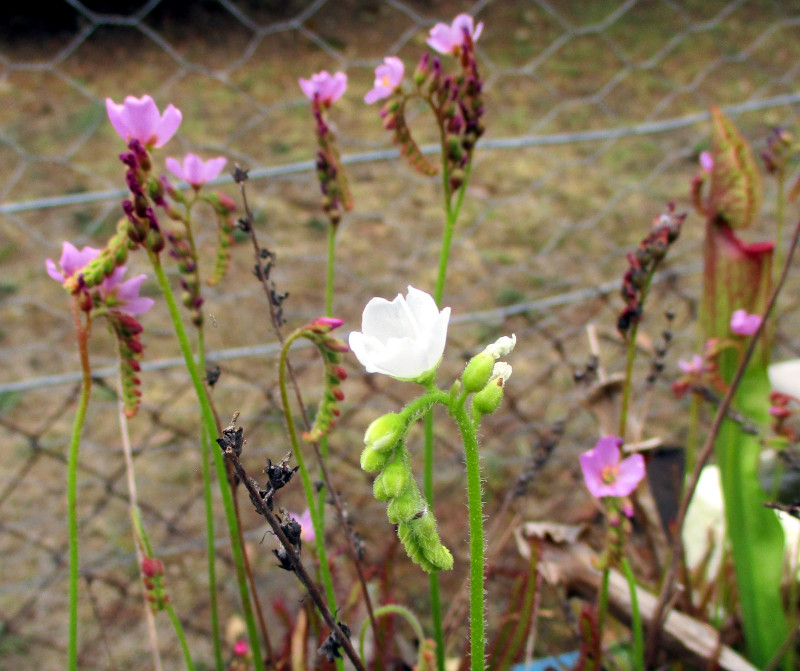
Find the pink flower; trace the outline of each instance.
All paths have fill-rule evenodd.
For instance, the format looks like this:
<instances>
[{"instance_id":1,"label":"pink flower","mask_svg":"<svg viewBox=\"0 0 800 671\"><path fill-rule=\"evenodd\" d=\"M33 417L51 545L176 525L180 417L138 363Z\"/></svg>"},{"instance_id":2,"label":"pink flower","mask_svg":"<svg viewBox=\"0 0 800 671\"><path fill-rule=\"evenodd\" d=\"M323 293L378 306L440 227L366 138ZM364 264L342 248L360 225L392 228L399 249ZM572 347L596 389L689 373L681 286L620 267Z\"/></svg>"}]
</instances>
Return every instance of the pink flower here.
<instances>
[{"instance_id":1,"label":"pink flower","mask_svg":"<svg viewBox=\"0 0 800 671\"><path fill-rule=\"evenodd\" d=\"M748 313L744 310L737 310L732 314L730 322L730 327L734 334L742 336L747 336L752 335L757 331L761 324L762 318L758 315Z\"/></svg>"},{"instance_id":2,"label":"pink flower","mask_svg":"<svg viewBox=\"0 0 800 671\"><path fill-rule=\"evenodd\" d=\"M299 84L305 95L313 101L329 105L337 101L344 93L347 87L347 75L339 71L333 75L325 71L313 74L310 80L299 78Z\"/></svg>"},{"instance_id":3,"label":"pink flower","mask_svg":"<svg viewBox=\"0 0 800 671\"><path fill-rule=\"evenodd\" d=\"M46 259L46 268L49 276L55 280L63 283L83 268L100 254L100 250L89 247L85 247L80 251L69 242L63 242L62 253L59 263L60 271L52 259Z\"/></svg>"},{"instance_id":4,"label":"pink flower","mask_svg":"<svg viewBox=\"0 0 800 671\"><path fill-rule=\"evenodd\" d=\"M710 152L705 151L701 153L699 159L702 170L706 173L711 174L713 167L713 158Z\"/></svg>"},{"instance_id":5,"label":"pink flower","mask_svg":"<svg viewBox=\"0 0 800 671\"><path fill-rule=\"evenodd\" d=\"M238 657L243 657L248 654L249 648L247 641L243 639L238 639L234 645L233 650L233 654Z\"/></svg>"},{"instance_id":6,"label":"pink flower","mask_svg":"<svg viewBox=\"0 0 800 671\"><path fill-rule=\"evenodd\" d=\"M375 75L374 88L365 95L364 99L367 104L389 97L400 84L404 75L404 64L398 57L385 57L383 65L378 66L375 70Z\"/></svg>"},{"instance_id":7,"label":"pink flower","mask_svg":"<svg viewBox=\"0 0 800 671\"><path fill-rule=\"evenodd\" d=\"M310 543L315 540L315 533L312 520L311 518L310 509L307 508L299 517L293 514L292 517L301 525L301 539L303 542Z\"/></svg>"},{"instance_id":8,"label":"pink flower","mask_svg":"<svg viewBox=\"0 0 800 671\"><path fill-rule=\"evenodd\" d=\"M625 497L631 494L645 475L645 469L644 458L639 454L633 454L620 462L620 447L623 441L615 436L607 436L600 439L594 448L580 455L580 462L586 484L590 492L596 497L600 498L608 496L619 497Z\"/></svg>"},{"instance_id":9,"label":"pink flower","mask_svg":"<svg viewBox=\"0 0 800 671\"><path fill-rule=\"evenodd\" d=\"M698 375L702 373L703 367L703 358L699 355L694 355L689 363L680 359L678 365L682 372L686 374L691 374Z\"/></svg>"},{"instance_id":10,"label":"pink flower","mask_svg":"<svg viewBox=\"0 0 800 671\"><path fill-rule=\"evenodd\" d=\"M430 47L442 54L457 54L465 40L465 32L470 36L473 42L477 40L481 33L483 28L482 22L475 27L473 17L467 14L459 14L454 20L450 26L444 23L437 24L429 31L430 37L426 40Z\"/></svg>"},{"instance_id":11,"label":"pink flower","mask_svg":"<svg viewBox=\"0 0 800 671\"><path fill-rule=\"evenodd\" d=\"M106 98L106 107L109 118L116 131L127 143L136 138L146 148L163 146L175 133L182 120L181 112L170 103L161 116L154 101L148 94L139 99L131 96L126 97L123 104L116 104L110 98Z\"/></svg>"},{"instance_id":12,"label":"pink flower","mask_svg":"<svg viewBox=\"0 0 800 671\"><path fill-rule=\"evenodd\" d=\"M184 158L182 166L173 156L166 159L166 167L178 178L191 184L195 189L199 189L202 185L216 178L220 173L224 167L227 161L224 157L215 158L204 162L201 158L192 153L188 153Z\"/></svg>"},{"instance_id":13,"label":"pink flower","mask_svg":"<svg viewBox=\"0 0 800 671\"><path fill-rule=\"evenodd\" d=\"M107 306L125 314L134 315L142 314L151 308L155 302L152 298L138 296L142 284L147 276L143 274L123 282L122 278L127 270L126 266L119 266L102 282L99 288L100 294Z\"/></svg>"}]
</instances>

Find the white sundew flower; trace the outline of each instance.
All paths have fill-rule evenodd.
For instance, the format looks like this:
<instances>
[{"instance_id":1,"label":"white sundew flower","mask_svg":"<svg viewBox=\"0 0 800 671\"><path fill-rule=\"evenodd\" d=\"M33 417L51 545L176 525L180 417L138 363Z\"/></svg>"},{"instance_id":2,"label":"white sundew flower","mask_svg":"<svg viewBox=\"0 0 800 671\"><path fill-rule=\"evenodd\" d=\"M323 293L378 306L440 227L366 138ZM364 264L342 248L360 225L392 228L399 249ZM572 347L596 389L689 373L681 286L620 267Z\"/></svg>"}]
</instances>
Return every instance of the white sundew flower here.
<instances>
[{"instance_id":1,"label":"white sundew flower","mask_svg":"<svg viewBox=\"0 0 800 671\"><path fill-rule=\"evenodd\" d=\"M768 374L770 383L773 391L800 399L800 359L793 359L768 366Z\"/></svg>"},{"instance_id":2,"label":"white sundew flower","mask_svg":"<svg viewBox=\"0 0 800 671\"><path fill-rule=\"evenodd\" d=\"M362 314L362 332L351 332L349 339L350 348L369 373L381 373L402 380L425 380L437 368L444 351L450 314L450 307L439 310L432 296L409 285L407 296L399 295L392 301L377 297L370 300Z\"/></svg>"}]
</instances>

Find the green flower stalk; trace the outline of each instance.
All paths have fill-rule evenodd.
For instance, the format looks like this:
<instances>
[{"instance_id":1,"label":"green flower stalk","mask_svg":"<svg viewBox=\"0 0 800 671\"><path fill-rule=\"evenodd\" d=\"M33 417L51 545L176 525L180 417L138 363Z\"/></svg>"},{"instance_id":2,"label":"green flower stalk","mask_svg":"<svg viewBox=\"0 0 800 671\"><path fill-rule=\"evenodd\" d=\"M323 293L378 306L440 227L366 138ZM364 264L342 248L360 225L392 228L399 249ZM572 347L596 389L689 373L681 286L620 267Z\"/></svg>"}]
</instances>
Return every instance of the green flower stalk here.
<instances>
[{"instance_id":1,"label":"green flower stalk","mask_svg":"<svg viewBox=\"0 0 800 671\"><path fill-rule=\"evenodd\" d=\"M415 422L430 415L434 404L444 405L458 425L464 446L467 482L470 559L470 643L472 671L483 671L485 664L485 621L484 582L485 553L479 443L477 436L481 417L497 410L503 397L503 388L511 373L511 366L497 359L509 353L516 344L515 336L501 338L474 357L467 365L461 378L446 392L435 387L435 376L445 345L449 308L439 312L433 297L409 286L408 298L399 295L391 302L378 298L372 299L364 309L361 332L350 333L350 347L369 372L379 372L401 380L416 381L426 390L399 413L389 413L373 421L367 429L361 463L363 470L379 473L374 482L375 499L388 502L387 513L390 523L398 525L398 535L411 559L432 575L453 567L453 556L441 541L429 501L423 496L412 474L405 437ZM444 654L437 644L437 664Z\"/></svg>"},{"instance_id":2,"label":"green flower stalk","mask_svg":"<svg viewBox=\"0 0 800 671\"><path fill-rule=\"evenodd\" d=\"M759 212L761 197L760 179L748 146L733 124L717 109L713 109L712 152L693 185L695 203L706 217L706 233L703 247L704 278L701 322L705 339L744 341L746 337L731 321L735 311L745 310L747 314L764 315L771 289L773 246L771 242L748 244L737 238L736 231L749 227ZM761 445L759 437L743 431L742 425L725 418L715 444L715 453L719 467L725 506L727 532L730 538L746 643L751 660L759 667L766 665L787 637L788 629L780 593L784 548L784 535L774 512L765 508L766 495L759 483L758 472ZM769 356L769 332L765 331L735 393L732 407L758 425L765 427L769 424L769 383L767 375ZM742 355L743 347L728 347L719 353L717 359L719 376L727 385L732 380ZM711 185L707 199L701 199L702 184L710 174Z\"/></svg>"}]
</instances>

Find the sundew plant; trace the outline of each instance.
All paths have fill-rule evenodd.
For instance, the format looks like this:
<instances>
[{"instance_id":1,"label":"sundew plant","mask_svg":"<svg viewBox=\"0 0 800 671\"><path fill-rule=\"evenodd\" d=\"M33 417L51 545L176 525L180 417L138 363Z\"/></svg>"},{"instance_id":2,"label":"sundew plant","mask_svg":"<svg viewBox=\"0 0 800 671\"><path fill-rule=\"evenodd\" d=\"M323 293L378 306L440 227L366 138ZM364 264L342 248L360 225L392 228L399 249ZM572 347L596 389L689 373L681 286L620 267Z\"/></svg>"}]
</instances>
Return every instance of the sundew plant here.
<instances>
[{"instance_id":1,"label":"sundew plant","mask_svg":"<svg viewBox=\"0 0 800 671\"><path fill-rule=\"evenodd\" d=\"M542 668L605 669L794 669L797 626L797 557L788 551L779 512L800 518L800 506L778 498L781 470L767 483L761 475L765 456L786 464L796 456L800 366L792 361L770 366L777 298L793 262L800 229L784 226L800 187L788 178L798 148L788 130L778 129L766 140L760 162L732 121L717 107L711 110L710 150L701 154L694 181L641 228L641 244L619 260L620 292L614 342L626 355L623 369L607 376L592 332L588 366L574 375L598 434L572 461L582 494L596 512L592 531L519 519L508 533L493 524L539 474L546 457L566 442L570 427L562 427L544 459L523 470L516 482L494 483L486 463L494 424L509 412L505 389L521 378L511 368L538 355L533 345L509 331L471 343L468 353L447 347L453 310L448 303L448 265L489 107L500 104L486 95L477 45L485 25L466 13L432 27L415 65L388 54L375 69L373 88L353 94L346 73L323 70L298 80L308 103L308 139L316 145L315 161L327 238L326 263L308 268L325 278L316 316L300 320L292 309L291 287L279 286L273 271L281 256L260 241L260 226L248 203L248 170L223 156L171 155L170 141L185 120L181 110L143 93L105 102L127 195L120 204L116 230L101 247L77 248L65 240L59 260L46 259L47 275L63 286L73 319L83 379L66 461L69 595L65 668L79 669L82 552L77 510L79 491L78 457L94 383L88 343L103 323L118 347L120 431L125 449L130 517L137 558L154 669L165 646L179 649L187 669L413 669L424 671ZM202 470L206 532L209 659L191 648L181 615L183 596L170 588L169 557L157 557L140 510L128 428L138 417L149 334L148 313L157 301L165 305L196 397L197 421L192 425ZM346 95L375 108L375 124L382 124L411 168L438 184L442 234L435 270L393 278L397 293L372 298L364 307L360 324L346 324L335 312L338 231L350 211L359 209L335 135ZM264 289L262 320L280 345L275 361L284 431L267 445L250 444L236 408L214 404L211 391L226 381L207 366L204 290L209 283L224 289L230 264L253 266L252 280ZM672 355L672 314L654 307L648 291L687 226L703 227L703 276L696 351ZM674 422L690 434L676 516L665 524L657 517L647 471L663 438L649 431L647 397L662 383L674 392ZM355 447L343 437L353 375L388 377L398 406L355 427L364 443ZM561 619L571 633L560 640L565 657L536 666L546 580L581 600ZM705 518L693 508L699 484L711 476L720 484L723 525L714 562ZM437 495L438 476L448 459L439 436L456 436L462 502L445 513ZM744 239L762 212L762 173L775 180L779 202L775 241ZM321 382L311 395L298 381L291 355L299 344L314 352ZM254 552L266 554L282 577L282 594L264 593L252 569ZM382 523L366 532L352 523L346 505L360 487L364 504L381 510ZM198 209L213 214L215 251L208 259L201 252ZM261 544L245 543L242 522L263 517L268 533ZM424 123L437 131L439 153L424 152L414 135ZM229 174L240 192L237 201L211 186ZM131 278L126 265L134 254L147 259L150 271ZM662 330L652 351L640 347L643 325ZM289 511L281 499L289 491L303 492L305 509ZM237 613L221 612L220 591L236 591ZM220 583L220 554L233 566L233 586ZM139 295L147 276L160 288L157 298ZM241 624L232 640L224 630L233 616ZM384 563L370 545L394 548ZM269 615L272 609L285 614L277 626ZM398 631L412 631L410 647ZM458 375L446 373L461 357ZM699 568L686 560L700 553ZM214 543L222 529L226 547ZM503 502L490 492L508 491Z\"/></svg>"}]
</instances>

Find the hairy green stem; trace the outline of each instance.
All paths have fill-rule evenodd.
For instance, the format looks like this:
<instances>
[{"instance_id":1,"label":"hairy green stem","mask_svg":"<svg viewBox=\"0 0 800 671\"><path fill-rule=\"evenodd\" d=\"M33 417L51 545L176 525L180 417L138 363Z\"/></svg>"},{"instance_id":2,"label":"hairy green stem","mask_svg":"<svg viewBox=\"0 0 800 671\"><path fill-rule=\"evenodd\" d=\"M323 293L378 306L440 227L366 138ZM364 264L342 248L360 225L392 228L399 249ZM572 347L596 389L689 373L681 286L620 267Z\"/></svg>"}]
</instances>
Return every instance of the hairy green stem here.
<instances>
[{"instance_id":1,"label":"hairy green stem","mask_svg":"<svg viewBox=\"0 0 800 671\"><path fill-rule=\"evenodd\" d=\"M480 470L480 456L475 424L471 420L463 403L458 403L451 411L459 427L464 445L467 477L470 558L470 659L472 671L483 671L485 664L485 644L484 579L484 548L482 486Z\"/></svg>"},{"instance_id":2,"label":"hairy green stem","mask_svg":"<svg viewBox=\"0 0 800 671\"><path fill-rule=\"evenodd\" d=\"M635 578L629 562L626 557L622 557L621 561L621 565L628 584L631 600L631 608L633 639L633 659L635 671L644 671L644 650L643 641L642 624L638 601Z\"/></svg>"},{"instance_id":3,"label":"hairy green stem","mask_svg":"<svg viewBox=\"0 0 800 671\"><path fill-rule=\"evenodd\" d=\"M91 373L88 349L88 341L91 323L82 324L77 301L73 299L72 310L76 331L82 375L82 380L77 411L74 419L68 454L67 485L67 499L69 542L69 580L68 584L69 602L68 646L68 667L70 671L77 671L78 607L79 555L77 509L77 476L78 458L82 432L87 412L91 389Z\"/></svg>"},{"instance_id":4,"label":"hairy green stem","mask_svg":"<svg viewBox=\"0 0 800 671\"><path fill-rule=\"evenodd\" d=\"M603 571L601 585L601 589L599 594L598 611L598 635L602 640L602 635L604 627L608 604L610 574L610 570L607 566Z\"/></svg>"},{"instance_id":5,"label":"hairy green stem","mask_svg":"<svg viewBox=\"0 0 800 671\"><path fill-rule=\"evenodd\" d=\"M218 480L231 543L231 548L243 612L253 653L255 668L260 671L264 671L264 666L262 652L251 603L244 564L242 540L240 536L234 507L232 490L229 484L223 456L221 450L212 450ZM187 369L193 384L200 407L203 426L210 436L216 435L217 429L212 409L203 382L203 378L195 362L187 334L184 328L177 303L158 256L149 252L150 259L159 285L164 296Z\"/></svg>"}]
</instances>

